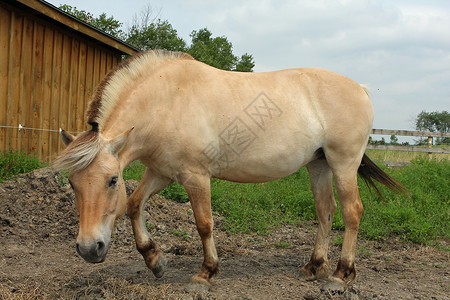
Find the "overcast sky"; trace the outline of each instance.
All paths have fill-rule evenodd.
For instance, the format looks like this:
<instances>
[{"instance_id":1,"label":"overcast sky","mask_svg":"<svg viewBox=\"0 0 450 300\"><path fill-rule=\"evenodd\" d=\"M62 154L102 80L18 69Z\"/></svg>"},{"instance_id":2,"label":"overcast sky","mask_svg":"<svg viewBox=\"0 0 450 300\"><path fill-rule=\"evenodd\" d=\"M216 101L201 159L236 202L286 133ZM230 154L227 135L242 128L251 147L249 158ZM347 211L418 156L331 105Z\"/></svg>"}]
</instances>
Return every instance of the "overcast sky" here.
<instances>
[{"instance_id":1,"label":"overcast sky","mask_svg":"<svg viewBox=\"0 0 450 300\"><path fill-rule=\"evenodd\" d=\"M254 70L258 72L300 67L322 67L345 75L360 83L368 84L375 112L374 128L395 129L414 129L414 118L422 111L450 110L450 0L339 0L295 0L290 1L270 0L203 1L199 0L128 0L124 1L98 0L49 0L55 6L65 3L90 12L97 16L103 12L124 23L125 28L131 24L133 17L149 4L162 20L168 20L184 40L190 41L189 35L191 31L206 27L216 36L226 36L233 45L235 56L248 53L253 55L256 63Z\"/></svg>"}]
</instances>

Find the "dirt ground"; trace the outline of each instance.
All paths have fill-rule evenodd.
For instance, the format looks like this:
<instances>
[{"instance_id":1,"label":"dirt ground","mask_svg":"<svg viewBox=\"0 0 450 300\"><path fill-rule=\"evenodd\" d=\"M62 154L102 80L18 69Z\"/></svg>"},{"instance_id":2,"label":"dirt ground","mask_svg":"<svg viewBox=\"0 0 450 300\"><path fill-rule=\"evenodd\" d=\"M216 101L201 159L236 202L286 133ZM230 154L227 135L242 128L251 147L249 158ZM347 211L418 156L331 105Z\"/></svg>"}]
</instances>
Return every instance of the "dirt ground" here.
<instances>
[{"instance_id":1,"label":"dirt ground","mask_svg":"<svg viewBox=\"0 0 450 300\"><path fill-rule=\"evenodd\" d=\"M357 252L357 279L344 294L330 295L320 291L321 282L304 282L298 279L299 270L308 260L314 246L314 236L317 224L311 222L296 226L284 226L266 236L233 234L220 230L223 219L219 216L215 217L215 239L221 262L221 272L213 280L210 292L194 295L185 293L184 289L190 277L199 270L202 260L201 244L196 230L189 204L181 204L155 196L147 202L146 217L152 225L149 231L165 253L169 262L166 273L161 279L156 279L146 267L135 246L130 223L126 216L120 219L113 234L113 241L105 262L101 264L89 264L77 255L74 247L78 226L78 219L71 189L58 174L48 168L21 175L0 185L0 299L373 299L450 299L450 282L449 253L427 247L401 242L394 238L384 242L377 242L360 239ZM330 262L334 267L339 255L340 247L330 243ZM129 180L127 187L129 193L136 187L137 183Z\"/></svg>"}]
</instances>

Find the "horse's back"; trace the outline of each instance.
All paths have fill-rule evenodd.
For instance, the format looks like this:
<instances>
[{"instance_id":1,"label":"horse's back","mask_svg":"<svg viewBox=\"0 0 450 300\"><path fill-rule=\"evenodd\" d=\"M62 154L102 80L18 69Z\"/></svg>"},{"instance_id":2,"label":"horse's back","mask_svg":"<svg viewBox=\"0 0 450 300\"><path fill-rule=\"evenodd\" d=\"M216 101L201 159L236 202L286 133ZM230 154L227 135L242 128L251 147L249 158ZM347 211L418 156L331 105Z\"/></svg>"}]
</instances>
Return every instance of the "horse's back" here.
<instances>
[{"instance_id":1,"label":"horse's back","mask_svg":"<svg viewBox=\"0 0 450 300\"><path fill-rule=\"evenodd\" d=\"M156 91L166 91L164 98L151 107L159 111L158 116L164 116L164 120L156 121L157 115L152 125L158 127L157 131L165 133L158 142L170 148L166 161L180 161L187 168L204 168L214 176L230 180L259 182L284 177L297 170L315 158L319 150L350 140L361 148L365 143L372 124L371 105L367 95L360 85L347 77L323 69L313 68L290 69L272 72L254 73L231 72L216 69L196 61L184 61L179 64L174 64L163 73L154 75L152 86L158 79L161 85ZM164 86L169 83L159 78L171 78L170 87Z\"/></svg>"}]
</instances>

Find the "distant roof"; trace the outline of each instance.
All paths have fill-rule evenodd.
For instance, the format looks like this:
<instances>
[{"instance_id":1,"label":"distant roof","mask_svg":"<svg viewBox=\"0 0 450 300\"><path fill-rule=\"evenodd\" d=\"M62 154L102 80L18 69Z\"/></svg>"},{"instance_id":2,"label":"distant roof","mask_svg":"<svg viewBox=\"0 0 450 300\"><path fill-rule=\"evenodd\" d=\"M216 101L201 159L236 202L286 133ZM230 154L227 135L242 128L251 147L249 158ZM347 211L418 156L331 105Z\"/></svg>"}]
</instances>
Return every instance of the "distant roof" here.
<instances>
[{"instance_id":1,"label":"distant roof","mask_svg":"<svg viewBox=\"0 0 450 300\"><path fill-rule=\"evenodd\" d=\"M52 21L62 24L62 25L102 43L107 46L116 49L124 55L133 55L140 51L140 50L124 42L117 38L90 25L63 11L51 4L43 0L6 0L11 4L17 6L18 3L21 6L25 6L34 11L33 15Z\"/></svg>"}]
</instances>

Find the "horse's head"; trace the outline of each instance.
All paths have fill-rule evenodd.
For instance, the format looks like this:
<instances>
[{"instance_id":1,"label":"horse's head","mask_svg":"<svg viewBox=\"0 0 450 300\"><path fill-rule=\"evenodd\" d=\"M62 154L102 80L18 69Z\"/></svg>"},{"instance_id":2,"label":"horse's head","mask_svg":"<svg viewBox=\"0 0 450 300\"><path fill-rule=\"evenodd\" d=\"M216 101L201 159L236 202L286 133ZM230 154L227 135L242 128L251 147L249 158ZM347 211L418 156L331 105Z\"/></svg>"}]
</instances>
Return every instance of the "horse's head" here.
<instances>
[{"instance_id":1,"label":"horse's head","mask_svg":"<svg viewBox=\"0 0 450 300\"><path fill-rule=\"evenodd\" d=\"M111 234L116 219L124 214L126 206L126 194L124 182L122 176L122 167L118 155L124 146L130 130L110 140L102 140L97 133L87 133L76 138L62 130L62 138L67 147L60 161L70 160L69 156L79 152L80 160L76 162L76 157L72 157L73 163L79 163L70 169L69 181L75 194L77 208L79 215L79 231L76 243L76 252L88 262L96 263L104 261L111 241ZM83 159L88 161L81 164ZM88 138L89 134L94 137Z\"/></svg>"}]
</instances>

